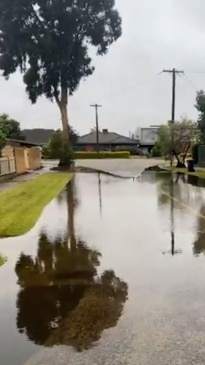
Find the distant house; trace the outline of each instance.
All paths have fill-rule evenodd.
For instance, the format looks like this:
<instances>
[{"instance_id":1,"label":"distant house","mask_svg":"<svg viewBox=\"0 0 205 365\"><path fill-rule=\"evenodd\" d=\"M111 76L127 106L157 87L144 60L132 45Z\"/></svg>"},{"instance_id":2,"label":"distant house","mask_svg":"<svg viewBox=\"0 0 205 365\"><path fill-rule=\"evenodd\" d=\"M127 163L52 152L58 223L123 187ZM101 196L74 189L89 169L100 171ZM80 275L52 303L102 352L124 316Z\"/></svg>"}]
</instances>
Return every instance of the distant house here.
<instances>
[{"instance_id":1,"label":"distant house","mask_svg":"<svg viewBox=\"0 0 205 365\"><path fill-rule=\"evenodd\" d=\"M28 142L37 145L42 146L48 143L51 137L55 131L52 129L44 129L38 128L40 129L27 129L23 130L26 142Z\"/></svg>"},{"instance_id":2,"label":"distant house","mask_svg":"<svg viewBox=\"0 0 205 365\"><path fill-rule=\"evenodd\" d=\"M139 140L133 138L133 139L119 134L114 132L110 132L106 129L103 129L103 130L99 132L99 149L102 150L112 150L110 151L125 150L136 151L138 147L139 143ZM83 136L79 137L78 138L76 149L83 151L89 151L96 150L97 148L97 136L96 131L91 131L90 133Z\"/></svg>"},{"instance_id":3,"label":"distant house","mask_svg":"<svg viewBox=\"0 0 205 365\"><path fill-rule=\"evenodd\" d=\"M106 129L99 132L99 150L122 150L137 151L139 144L139 140L135 138L130 138L119 134L114 132L110 132ZM25 136L25 141L22 141L23 145L27 144L36 145L41 147L48 143L50 139L55 131L51 129L25 129L23 132ZM88 151L97 150L97 138L96 131L94 130L88 134L78 137L77 143L75 147L76 150L84 151Z\"/></svg>"},{"instance_id":4,"label":"distant house","mask_svg":"<svg viewBox=\"0 0 205 365\"><path fill-rule=\"evenodd\" d=\"M15 139L8 138L7 141L6 145L7 149L9 147L13 148L11 147L25 147L29 148L34 147L39 147L41 146L37 143L33 142L28 142L27 140L23 140Z\"/></svg>"},{"instance_id":5,"label":"distant house","mask_svg":"<svg viewBox=\"0 0 205 365\"><path fill-rule=\"evenodd\" d=\"M158 134L159 126L152 126L148 127L143 127L138 129L137 134L137 138L139 138L140 144L140 148L144 153L149 152L152 150L158 138Z\"/></svg>"}]
</instances>

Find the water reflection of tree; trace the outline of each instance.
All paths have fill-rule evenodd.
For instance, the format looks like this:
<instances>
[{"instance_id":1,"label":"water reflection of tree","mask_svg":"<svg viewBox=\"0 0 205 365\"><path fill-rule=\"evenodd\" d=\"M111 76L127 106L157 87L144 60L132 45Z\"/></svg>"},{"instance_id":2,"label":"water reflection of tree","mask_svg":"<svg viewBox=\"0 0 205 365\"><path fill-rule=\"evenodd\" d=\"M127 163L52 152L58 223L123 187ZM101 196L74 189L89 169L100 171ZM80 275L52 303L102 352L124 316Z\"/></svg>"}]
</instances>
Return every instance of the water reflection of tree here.
<instances>
[{"instance_id":1,"label":"water reflection of tree","mask_svg":"<svg viewBox=\"0 0 205 365\"><path fill-rule=\"evenodd\" d=\"M69 215L68 224L68 235L51 241L45 233L40 234L36 257L21 254L16 266L16 272L20 289L17 300L17 327L21 333L26 333L29 339L37 344L44 345L65 344L74 346L77 350L87 348L100 337L103 330L116 324L122 312L127 296L127 284L119 279L113 271L105 271L101 276L97 275L97 268L100 264L99 260L101 255L98 251L91 249L82 241L76 239L74 227L74 211L76 206L72 186L70 184L67 190L68 211Z\"/></svg>"},{"instance_id":2,"label":"water reflection of tree","mask_svg":"<svg viewBox=\"0 0 205 365\"><path fill-rule=\"evenodd\" d=\"M122 313L123 307L127 297L127 284L118 278L113 271L105 271L86 291L79 303L73 311L69 311L59 327L53 332L48 340L47 345L61 344L74 346L77 350L88 349L92 344L100 338L102 331L116 325Z\"/></svg>"},{"instance_id":3,"label":"water reflection of tree","mask_svg":"<svg viewBox=\"0 0 205 365\"><path fill-rule=\"evenodd\" d=\"M193 247L193 254L196 256L203 254L205 255L205 206L202 206L200 210L200 212L198 218L197 240L194 242Z\"/></svg>"}]
</instances>

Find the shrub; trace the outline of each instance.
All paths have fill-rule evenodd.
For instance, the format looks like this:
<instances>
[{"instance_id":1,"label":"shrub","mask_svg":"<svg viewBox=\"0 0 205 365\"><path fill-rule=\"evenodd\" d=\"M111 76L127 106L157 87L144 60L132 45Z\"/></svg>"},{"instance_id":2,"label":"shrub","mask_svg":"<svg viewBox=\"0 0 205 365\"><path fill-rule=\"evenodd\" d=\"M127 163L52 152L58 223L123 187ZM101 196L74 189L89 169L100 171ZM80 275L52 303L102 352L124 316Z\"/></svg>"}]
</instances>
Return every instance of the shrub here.
<instances>
[{"instance_id":1,"label":"shrub","mask_svg":"<svg viewBox=\"0 0 205 365\"><path fill-rule=\"evenodd\" d=\"M90 152L80 152L80 151L74 153L74 158L77 159L129 159L130 157L130 152L128 151L121 151L117 152L103 151L98 152L94 151Z\"/></svg>"},{"instance_id":2,"label":"shrub","mask_svg":"<svg viewBox=\"0 0 205 365\"><path fill-rule=\"evenodd\" d=\"M42 158L47 159L51 159L52 157L51 156L51 152L48 144L44 146L43 145L42 152Z\"/></svg>"},{"instance_id":3,"label":"shrub","mask_svg":"<svg viewBox=\"0 0 205 365\"><path fill-rule=\"evenodd\" d=\"M135 150L130 150L130 154L134 156L144 156L144 152L138 148Z\"/></svg>"},{"instance_id":4,"label":"shrub","mask_svg":"<svg viewBox=\"0 0 205 365\"><path fill-rule=\"evenodd\" d=\"M152 150L152 157L161 157L162 155L162 153L160 145L157 143L156 143Z\"/></svg>"},{"instance_id":5,"label":"shrub","mask_svg":"<svg viewBox=\"0 0 205 365\"><path fill-rule=\"evenodd\" d=\"M145 155L148 159L151 158L151 155L148 151Z\"/></svg>"}]
</instances>

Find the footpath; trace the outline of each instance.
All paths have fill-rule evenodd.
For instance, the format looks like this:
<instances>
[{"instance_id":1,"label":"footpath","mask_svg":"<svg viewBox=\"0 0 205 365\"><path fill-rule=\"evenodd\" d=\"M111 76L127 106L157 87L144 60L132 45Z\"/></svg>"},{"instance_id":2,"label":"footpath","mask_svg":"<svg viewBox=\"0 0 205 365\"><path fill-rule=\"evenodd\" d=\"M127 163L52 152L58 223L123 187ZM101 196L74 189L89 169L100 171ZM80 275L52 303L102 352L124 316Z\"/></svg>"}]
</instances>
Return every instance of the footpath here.
<instances>
[{"instance_id":1,"label":"footpath","mask_svg":"<svg viewBox=\"0 0 205 365\"><path fill-rule=\"evenodd\" d=\"M27 173L23 175L18 176L8 181L4 182L0 182L0 193L5 191L13 187L19 183L22 182L31 180L36 177L50 171L50 169L46 167L43 168L43 169L36 171L32 171Z\"/></svg>"}]
</instances>

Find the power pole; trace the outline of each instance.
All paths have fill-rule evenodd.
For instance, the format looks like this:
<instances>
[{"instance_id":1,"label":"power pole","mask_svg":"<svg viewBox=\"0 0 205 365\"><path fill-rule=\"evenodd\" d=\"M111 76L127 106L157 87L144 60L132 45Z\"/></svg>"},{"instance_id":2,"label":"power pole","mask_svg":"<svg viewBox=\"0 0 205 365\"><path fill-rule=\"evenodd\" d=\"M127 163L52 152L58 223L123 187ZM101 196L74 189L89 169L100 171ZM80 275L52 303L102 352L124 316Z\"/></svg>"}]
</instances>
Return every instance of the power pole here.
<instances>
[{"instance_id":1,"label":"power pole","mask_svg":"<svg viewBox=\"0 0 205 365\"><path fill-rule=\"evenodd\" d=\"M171 116L171 122L174 123L175 121L175 109L176 93L176 75L179 74L184 74L184 71L179 71L174 68L171 70L163 70L163 73L167 73L172 74L172 99Z\"/></svg>"},{"instance_id":2,"label":"power pole","mask_svg":"<svg viewBox=\"0 0 205 365\"><path fill-rule=\"evenodd\" d=\"M177 71L174 67L172 70L163 70L163 73L167 73L172 74L172 97L171 114L171 121L172 125L174 124L175 120L175 114L176 96L176 75L179 74L184 74L184 71L178 70ZM174 153L173 155L174 149L174 138L173 129L172 127L171 136L171 140L172 150L170 164L171 162L171 169L173 165Z\"/></svg>"},{"instance_id":3,"label":"power pole","mask_svg":"<svg viewBox=\"0 0 205 365\"><path fill-rule=\"evenodd\" d=\"M95 109L95 113L96 129L96 138L97 152L99 152L99 125L98 112L98 108L103 106L98 104L92 104L94 105L90 105L90 107L94 107Z\"/></svg>"}]
</instances>

